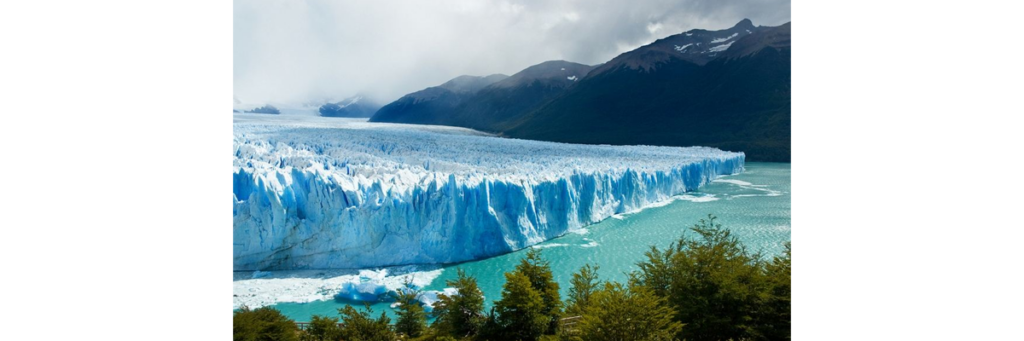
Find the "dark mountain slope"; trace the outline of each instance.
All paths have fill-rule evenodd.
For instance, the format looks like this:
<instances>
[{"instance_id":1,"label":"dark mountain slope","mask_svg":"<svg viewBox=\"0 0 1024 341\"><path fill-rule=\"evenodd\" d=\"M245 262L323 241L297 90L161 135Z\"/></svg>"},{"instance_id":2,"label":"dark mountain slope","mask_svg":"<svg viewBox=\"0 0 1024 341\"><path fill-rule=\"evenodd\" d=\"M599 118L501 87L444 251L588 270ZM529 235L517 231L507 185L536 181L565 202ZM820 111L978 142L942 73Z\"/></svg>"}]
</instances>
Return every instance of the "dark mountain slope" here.
<instances>
[{"instance_id":1,"label":"dark mountain slope","mask_svg":"<svg viewBox=\"0 0 1024 341\"><path fill-rule=\"evenodd\" d=\"M453 84L478 84L474 78L460 79L408 95L378 111L370 121L451 125L501 133L509 137L576 143L686 146L701 145L746 152L750 161L790 161L790 24L774 27L756 27L746 18L731 28L717 31L693 30L665 38L621 55L595 68L565 61L551 61L536 65L487 86L467 86L471 91L455 92Z\"/></svg>"},{"instance_id":2,"label":"dark mountain slope","mask_svg":"<svg viewBox=\"0 0 1024 341\"><path fill-rule=\"evenodd\" d=\"M559 95L590 71L593 67L565 61L548 61L527 68L503 80L487 86L465 101L447 115L437 118L436 124L459 126L494 132L503 130L509 123L513 122Z\"/></svg>"},{"instance_id":3,"label":"dark mountain slope","mask_svg":"<svg viewBox=\"0 0 1024 341\"><path fill-rule=\"evenodd\" d=\"M472 76L459 76L441 85L429 88L406 95L395 101L380 108L371 118L370 122L383 122L429 124L438 124L439 119L451 113L460 104L477 93L481 88L509 77L505 75L495 74L484 77Z\"/></svg>"},{"instance_id":4,"label":"dark mountain slope","mask_svg":"<svg viewBox=\"0 0 1024 341\"><path fill-rule=\"evenodd\" d=\"M596 69L565 93L534 111L521 117L504 129L504 134L511 137L575 143L608 144L638 144L684 146L701 145L746 152L750 161L790 161L790 24L777 27L759 27L740 37L735 27L724 33L737 36L728 49L715 52L716 56L705 63L691 58L663 56L665 41L671 41L681 35L667 38L622 55ZM747 32L746 25L742 22L736 26Z\"/></svg>"}]
</instances>

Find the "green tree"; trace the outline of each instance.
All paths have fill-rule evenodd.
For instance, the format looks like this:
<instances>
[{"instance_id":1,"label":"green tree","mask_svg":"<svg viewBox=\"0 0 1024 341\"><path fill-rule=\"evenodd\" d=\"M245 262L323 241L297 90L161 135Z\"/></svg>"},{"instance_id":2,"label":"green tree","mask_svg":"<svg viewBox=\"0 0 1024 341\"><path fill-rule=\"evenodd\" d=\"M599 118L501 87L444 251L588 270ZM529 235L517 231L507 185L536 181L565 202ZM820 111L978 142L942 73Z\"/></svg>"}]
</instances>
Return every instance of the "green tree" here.
<instances>
[{"instance_id":1,"label":"green tree","mask_svg":"<svg viewBox=\"0 0 1024 341\"><path fill-rule=\"evenodd\" d=\"M561 316L561 310L562 304L559 292L559 284L554 281L549 262L543 258L540 249L531 248L527 252L525 256L516 267L514 271L520 273L528 278L532 288L540 294L544 303L543 314L547 316L547 327L544 333L551 334L556 332L558 324L558 320Z\"/></svg>"},{"instance_id":2,"label":"green tree","mask_svg":"<svg viewBox=\"0 0 1024 341\"><path fill-rule=\"evenodd\" d=\"M304 341L335 341L341 339L341 330L338 324L339 322L339 318L334 318L316 315L311 318L309 325L302 335L301 340Z\"/></svg>"},{"instance_id":3,"label":"green tree","mask_svg":"<svg viewBox=\"0 0 1024 341\"><path fill-rule=\"evenodd\" d=\"M579 323L579 340L618 341L648 340L652 341L673 340L682 328L682 324L674 320L675 312L664 298L658 296L649 288L634 284L631 280L631 284L625 287L619 283L605 283L603 288L594 292L589 306Z\"/></svg>"},{"instance_id":4,"label":"green tree","mask_svg":"<svg viewBox=\"0 0 1024 341\"><path fill-rule=\"evenodd\" d=\"M540 293L533 288L528 277L520 271L505 273L506 281L502 293L502 298L495 302L494 314L492 314L496 325L496 330L488 335L497 339L529 341L539 339L548 328L550 317L546 313L545 303Z\"/></svg>"},{"instance_id":5,"label":"green tree","mask_svg":"<svg viewBox=\"0 0 1024 341\"><path fill-rule=\"evenodd\" d=\"M342 339L353 341L392 341L397 339L397 336L391 328L390 324L391 320L382 312L380 316L376 319L370 318L373 311L367 302L364 311L359 311L350 306L346 306L338 310L344 323L341 332Z\"/></svg>"},{"instance_id":6,"label":"green tree","mask_svg":"<svg viewBox=\"0 0 1024 341\"><path fill-rule=\"evenodd\" d=\"M418 337L422 335L426 327L427 314L417 299L418 293L413 290L405 290L399 289L395 295L396 300L399 304L396 313L398 316L395 326L396 331L411 337Z\"/></svg>"},{"instance_id":7,"label":"green tree","mask_svg":"<svg viewBox=\"0 0 1024 341\"><path fill-rule=\"evenodd\" d=\"M599 267L586 264L576 273L572 274L571 285L566 304L566 314L570 316L579 316L584 314L591 301L592 294L597 290L600 283L597 273Z\"/></svg>"},{"instance_id":8,"label":"green tree","mask_svg":"<svg viewBox=\"0 0 1024 341\"><path fill-rule=\"evenodd\" d=\"M484 297L478 287L476 279L467 275L462 269L458 269L458 276L456 280L446 280L446 285L455 289L458 293L454 295L438 294L438 301L434 303L433 313L436 319L433 325L439 335L446 335L461 338L477 335L485 321L483 310Z\"/></svg>"},{"instance_id":9,"label":"green tree","mask_svg":"<svg viewBox=\"0 0 1024 341\"><path fill-rule=\"evenodd\" d=\"M781 340L790 339L791 333L791 244L786 242L784 255L774 257L772 261L766 265L765 270L767 285L767 292L759 320L759 328L766 339L775 340Z\"/></svg>"},{"instance_id":10,"label":"green tree","mask_svg":"<svg viewBox=\"0 0 1024 341\"><path fill-rule=\"evenodd\" d=\"M253 309L244 306L233 313L233 339L236 341L279 341L298 340L299 336L299 330L296 324L274 308L264 307Z\"/></svg>"},{"instance_id":11,"label":"green tree","mask_svg":"<svg viewBox=\"0 0 1024 341\"><path fill-rule=\"evenodd\" d=\"M664 252L654 247L646 254L648 260L638 263L640 269L635 275L636 279L659 296L666 297L677 313L677 321L686 324L678 338L697 341L710 340L737 340L763 338L762 331L758 327L758 314L766 286L764 280L763 267L758 255L749 254L744 246L726 229L716 222L716 217L709 215L708 219L703 219L691 229L699 238L689 238L685 235L678 241L671 244Z\"/></svg>"}]
</instances>

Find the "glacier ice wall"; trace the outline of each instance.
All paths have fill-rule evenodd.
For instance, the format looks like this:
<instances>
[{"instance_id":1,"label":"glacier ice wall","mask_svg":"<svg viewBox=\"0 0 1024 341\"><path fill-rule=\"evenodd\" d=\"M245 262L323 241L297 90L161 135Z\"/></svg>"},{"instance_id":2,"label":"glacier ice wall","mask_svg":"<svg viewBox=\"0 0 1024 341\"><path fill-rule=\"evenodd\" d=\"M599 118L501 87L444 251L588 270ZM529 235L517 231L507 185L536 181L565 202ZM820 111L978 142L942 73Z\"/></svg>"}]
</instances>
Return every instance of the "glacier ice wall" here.
<instances>
[{"instance_id":1,"label":"glacier ice wall","mask_svg":"<svg viewBox=\"0 0 1024 341\"><path fill-rule=\"evenodd\" d=\"M361 268L411 264L453 263L489 257L527 247L621 213L633 211L696 189L721 175L734 174L743 170L744 154L703 147L674 147L579 145L499 138L460 128L367 123L353 120L306 118L257 118L236 114L234 129L234 270Z\"/></svg>"}]
</instances>

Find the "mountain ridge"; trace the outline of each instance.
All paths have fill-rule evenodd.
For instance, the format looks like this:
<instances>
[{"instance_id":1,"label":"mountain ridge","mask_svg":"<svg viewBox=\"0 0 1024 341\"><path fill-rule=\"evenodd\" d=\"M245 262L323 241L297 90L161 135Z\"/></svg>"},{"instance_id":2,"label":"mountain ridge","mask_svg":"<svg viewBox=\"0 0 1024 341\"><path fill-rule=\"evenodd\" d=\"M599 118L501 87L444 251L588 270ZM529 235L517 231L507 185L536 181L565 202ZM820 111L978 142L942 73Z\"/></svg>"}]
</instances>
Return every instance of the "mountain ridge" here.
<instances>
[{"instance_id":1,"label":"mountain ridge","mask_svg":"<svg viewBox=\"0 0 1024 341\"><path fill-rule=\"evenodd\" d=\"M461 103L451 111L437 120L436 124L459 126L490 132L499 132L507 125L562 93L590 71L592 67L582 64L566 61L557 60L544 62L529 67L506 78L482 88L475 94Z\"/></svg>"},{"instance_id":2,"label":"mountain ridge","mask_svg":"<svg viewBox=\"0 0 1024 341\"><path fill-rule=\"evenodd\" d=\"M607 62L593 66L563 61L549 61L534 65L502 80L494 82L442 110L423 115L412 112L401 115L381 109L370 121L378 122L413 123L461 126L495 133L508 137L560 142L592 144L635 144L681 146L708 146L747 153L749 161L790 161L790 71L791 51L790 22L777 26L756 26L745 18L730 28L714 31L695 29L670 36L621 54Z\"/></svg>"},{"instance_id":3,"label":"mountain ridge","mask_svg":"<svg viewBox=\"0 0 1024 341\"><path fill-rule=\"evenodd\" d=\"M465 75L456 77L440 85L426 88L403 96L397 100L381 107L368 121L373 122L387 122L421 124L434 124L445 115L482 88L508 77L502 74L494 74L487 76L469 76Z\"/></svg>"}]
</instances>

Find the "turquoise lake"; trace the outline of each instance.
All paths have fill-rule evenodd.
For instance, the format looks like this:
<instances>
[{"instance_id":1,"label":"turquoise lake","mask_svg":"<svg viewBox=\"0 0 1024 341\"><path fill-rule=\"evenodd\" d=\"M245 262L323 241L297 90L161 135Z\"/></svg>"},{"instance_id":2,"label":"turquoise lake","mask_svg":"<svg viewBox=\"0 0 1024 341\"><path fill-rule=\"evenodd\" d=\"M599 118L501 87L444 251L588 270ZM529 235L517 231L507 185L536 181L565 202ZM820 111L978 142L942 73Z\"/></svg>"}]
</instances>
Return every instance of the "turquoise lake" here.
<instances>
[{"instance_id":1,"label":"turquoise lake","mask_svg":"<svg viewBox=\"0 0 1024 341\"><path fill-rule=\"evenodd\" d=\"M543 255L550 263L556 280L560 283L563 300L568 290L570 276L586 263L600 266L599 274L602 280L625 281L626 273L636 269L636 263L644 259L644 253L653 245L662 249L677 239L700 219L712 214L753 252L761 252L767 257L779 254L791 236L790 164L770 163L747 163L743 173L722 178L669 204L611 218L587 227L585 233L573 233L533 246L543 249ZM463 269L470 275L476 277L489 305L499 298L504 279L504 272L511 271L526 252L521 251L476 261L446 266L440 276L423 289L440 290L445 287L445 281L456 277L456 269ZM272 306L296 321L309 321L312 315L338 316L336 310L348 304L332 300L304 303L280 303ZM382 310L393 316L389 303L378 303L373 305L376 315Z\"/></svg>"}]
</instances>

